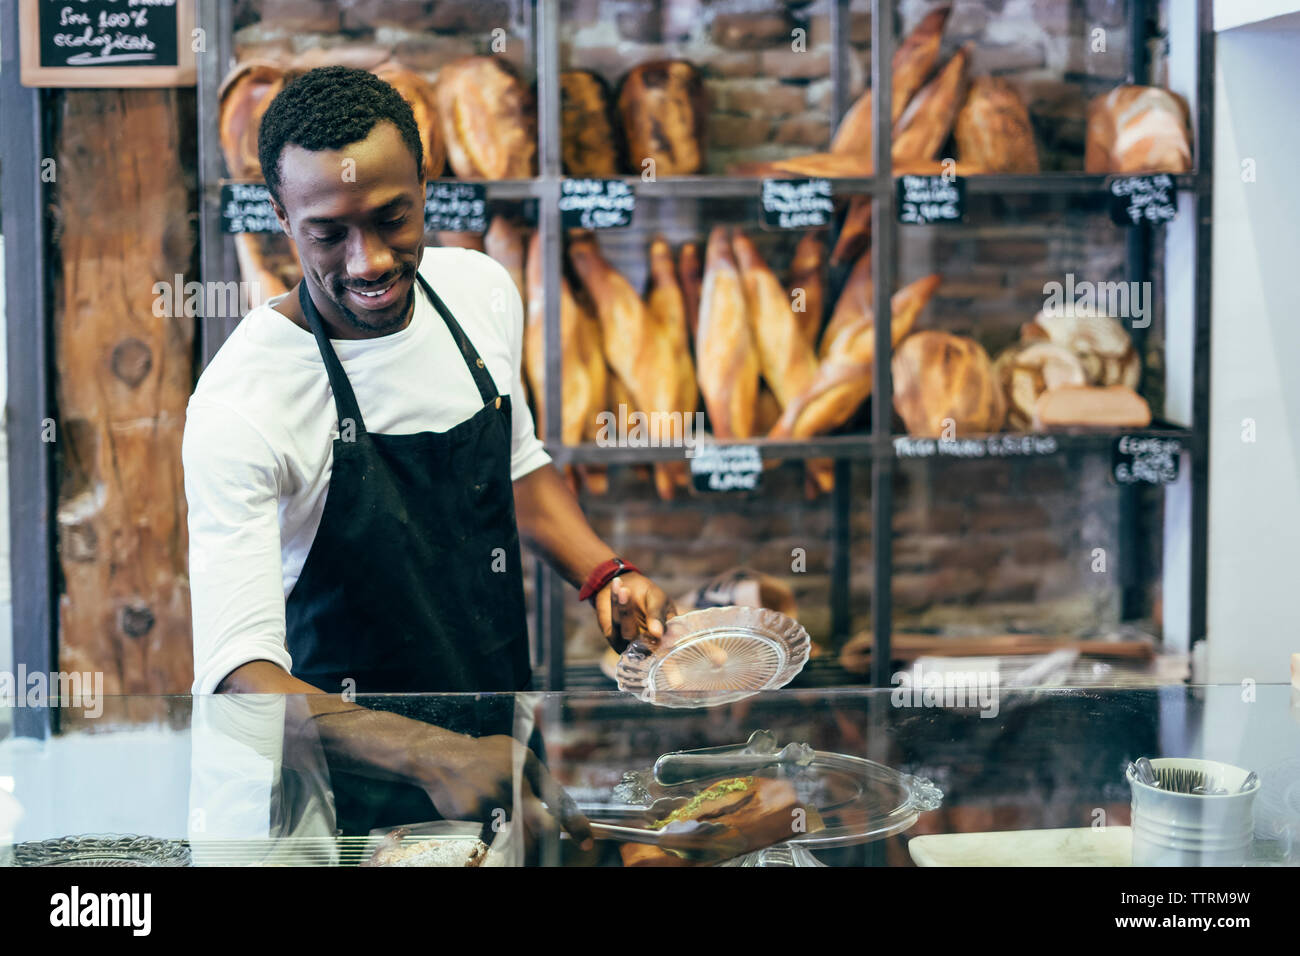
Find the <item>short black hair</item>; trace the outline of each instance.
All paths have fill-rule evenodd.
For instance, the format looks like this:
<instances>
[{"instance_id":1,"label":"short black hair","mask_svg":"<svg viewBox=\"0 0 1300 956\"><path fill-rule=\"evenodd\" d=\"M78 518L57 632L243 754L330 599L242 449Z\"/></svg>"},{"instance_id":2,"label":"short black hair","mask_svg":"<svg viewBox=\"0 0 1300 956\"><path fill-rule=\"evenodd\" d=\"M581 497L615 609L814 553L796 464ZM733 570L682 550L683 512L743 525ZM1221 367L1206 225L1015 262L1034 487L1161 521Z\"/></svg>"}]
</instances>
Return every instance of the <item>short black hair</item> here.
<instances>
[{"instance_id":1,"label":"short black hair","mask_svg":"<svg viewBox=\"0 0 1300 956\"><path fill-rule=\"evenodd\" d=\"M417 171L422 171L424 162L422 141L412 108L390 84L367 71L341 66L327 66L308 71L287 84L270 104L260 124L258 146L259 162L271 195L280 202L280 160L285 147L292 144L311 151L337 150L366 138L378 123L386 121L394 124L415 161Z\"/></svg>"}]
</instances>

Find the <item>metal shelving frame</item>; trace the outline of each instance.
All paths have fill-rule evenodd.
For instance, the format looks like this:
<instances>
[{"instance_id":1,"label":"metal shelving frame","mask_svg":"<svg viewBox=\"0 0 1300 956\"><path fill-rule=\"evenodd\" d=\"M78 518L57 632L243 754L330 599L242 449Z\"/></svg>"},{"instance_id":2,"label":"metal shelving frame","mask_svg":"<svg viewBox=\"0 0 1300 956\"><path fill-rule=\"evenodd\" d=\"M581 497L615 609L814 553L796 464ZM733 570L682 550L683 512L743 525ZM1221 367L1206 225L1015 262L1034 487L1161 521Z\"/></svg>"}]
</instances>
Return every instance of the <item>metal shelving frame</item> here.
<instances>
[{"instance_id":1,"label":"metal shelving frame","mask_svg":"<svg viewBox=\"0 0 1300 956\"><path fill-rule=\"evenodd\" d=\"M764 458L834 458L831 600L832 629L837 642L847 639L850 625L851 483L855 464L871 468L873 587L871 622L874 639L872 684L890 686L893 485L899 454L891 428L890 299L899 254L893 176L879 171L891 169L892 132L888 112L878 109L873 119L874 176L833 180L836 196L869 195L873 198L872 249L876 340L871 429L867 434L829 436L801 442L754 440ZM1180 193L1190 196L1194 215L1193 316L1166 316L1166 324L1191 320L1194 334L1191 419L1185 426L1160 423L1141 434L1183 441L1190 489L1189 567L1184 569L1191 640L1205 637L1209 382L1211 187L1213 116L1213 31L1210 0L1196 0L1195 172L1175 177ZM537 200L537 222L547 277L561 275L562 234L558 204L562 174L560 158L560 0L518 0L534 44L529 52L537 72L539 175L534 180L487 182L489 200ZM200 225L204 279L232 279L237 271L229 240L220 233L219 192L223 169L217 135L216 89L234 63L229 4L201 4L200 24L215 41L217 56L199 58L199 111L203 209ZM565 687L564 602L572 599L570 588L550 566L538 561L536 576L533 663L540 687L554 691ZM1097 196L1104 191L1108 176L1068 172L969 177L967 195ZM627 175L640 198L757 198L763 179L749 177L691 176L649 182ZM890 102L896 14L895 0L873 0L871 81L876 105ZM561 350L559 296L547 295L544 324L547 435L560 435ZM638 464L680 458L681 449L565 446L550 441L548 448L556 463ZM838 119L850 105L847 78L849 0L830 0L832 107ZM1132 586L1138 543L1136 490L1120 488L1121 574L1126 584L1122 612L1129 616L1139 597ZM1144 83L1150 23L1157 0L1129 0L1129 77ZM1149 278L1155 234L1144 228L1127 230L1127 278L1141 282ZM1075 430L1053 434L1059 452L1105 450L1121 432ZM201 346L205 364L233 328L234 320L204 323Z\"/></svg>"}]
</instances>

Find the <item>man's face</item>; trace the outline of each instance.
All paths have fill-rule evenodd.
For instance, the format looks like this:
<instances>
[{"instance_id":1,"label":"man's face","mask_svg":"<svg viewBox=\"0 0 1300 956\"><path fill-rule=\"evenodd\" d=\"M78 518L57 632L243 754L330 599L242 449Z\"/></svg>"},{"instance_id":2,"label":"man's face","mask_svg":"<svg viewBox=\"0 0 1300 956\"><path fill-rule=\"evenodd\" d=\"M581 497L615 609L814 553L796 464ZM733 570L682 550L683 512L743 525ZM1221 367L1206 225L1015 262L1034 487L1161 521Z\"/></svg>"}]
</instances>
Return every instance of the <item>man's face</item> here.
<instances>
[{"instance_id":1,"label":"man's face","mask_svg":"<svg viewBox=\"0 0 1300 956\"><path fill-rule=\"evenodd\" d=\"M393 123L379 122L366 138L336 151L311 151L292 144L285 147L280 160L280 202L275 208L283 227L296 242L304 276L317 307L337 335L358 338L377 336L402 328L411 312L415 274L424 248L424 185L415 161Z\"/></svg>"}]
</instances>

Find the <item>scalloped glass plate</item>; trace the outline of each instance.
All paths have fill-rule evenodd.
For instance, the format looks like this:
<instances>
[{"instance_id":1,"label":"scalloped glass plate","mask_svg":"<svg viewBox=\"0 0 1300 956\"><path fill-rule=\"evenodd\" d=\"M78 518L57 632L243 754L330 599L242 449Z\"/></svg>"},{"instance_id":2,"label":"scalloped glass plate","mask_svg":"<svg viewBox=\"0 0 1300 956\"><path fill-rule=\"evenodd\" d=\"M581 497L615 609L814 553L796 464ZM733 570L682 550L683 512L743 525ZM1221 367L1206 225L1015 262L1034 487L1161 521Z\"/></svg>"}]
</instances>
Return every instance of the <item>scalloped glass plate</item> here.
<instances>
[{"instance_id":1,"label":"scalloped glass plate","mask_svg":"<svg viewBox=\"0 0 1300 956\"><path fill-rule=\"evenodd\" d=\"M638 642L629 646L619 659L615 675L620 689L654 705L679 708L715 706L740 700L760 692L784 687L800 672L810 656L810 640L807 631L791 618L770 609L731 606L690 611L669 621L663 641L653 648Z\"/></svg>"},{"instance_id":2,"label":"scalloped glass plate","mask_svg":"<svg viewBox=\"0 0 1300 956\"><path fill-rule=\"evenodd\" d=\"M940 808L944 792L926 777L904 773L865 758L817 750L812 764L788 773L771 768L756 771L756 775L789 779L800 802L818 812L825 827L784 842L778 846L814 850L870 843L912 828L921 813ZM708 780L672 787L662 787L654 782L652 771L628 773L621 793L616 787L615 799L638 801L633 803L617 802L604 805L579 803L579 808L589 816L632 825L646 825L646 806L657 798L692 794L707 786Z\"/></svg>"},{"instance_id":3,"label":"scalloped glass plate","mask_svg":"<svg viewBox=\"0 0 1300 956\"><path fill-rule=\"evenodd\" d=\"M80 835L28 843L16 844L13 848L14 863L19 866L56 867L66 866L87 867L187 867L192 865L190 850L184 842L140 836Z\"/></svg>"}]
</instances>

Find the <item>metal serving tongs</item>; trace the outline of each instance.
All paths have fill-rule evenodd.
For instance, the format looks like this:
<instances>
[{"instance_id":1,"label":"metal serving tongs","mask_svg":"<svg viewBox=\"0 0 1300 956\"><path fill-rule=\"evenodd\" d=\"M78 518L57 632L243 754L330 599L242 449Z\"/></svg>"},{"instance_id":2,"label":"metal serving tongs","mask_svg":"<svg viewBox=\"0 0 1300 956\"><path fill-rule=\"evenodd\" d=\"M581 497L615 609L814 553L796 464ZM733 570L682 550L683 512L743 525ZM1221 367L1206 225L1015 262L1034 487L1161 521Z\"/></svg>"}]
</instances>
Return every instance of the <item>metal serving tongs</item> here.
<instances>
[{"instance_id":1,"label":"metal serving tongs","mask_svg":"<svg viewBox=\"0 0 1300 956\"><path fill-rule=\"evenodd\" d=\"M747 844L742 834L735 828L716 823L693 821L676 821L658 830L622 826L588 821L594 839L651 845L691 862L717 862L735 857L745 850Z\"/></svg>"},{"instance_id":2,"label":"metal serving tongs","mask_svg":"<svg viewBox=\"0 0 1300 956\"><path fill-rule=\"evenodd\" d=\"M654 778L661 786L673 786L713 778L745 775L773 765L798 768L810 765L816 757L815 751L807 743L791 743L778 750L776 737L770 730L756 730L745 744L731 745L668 753L661 756L654 765Z\"/></svg>"}]
</instances>

